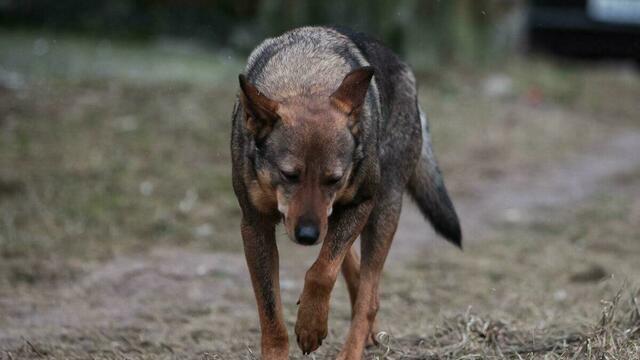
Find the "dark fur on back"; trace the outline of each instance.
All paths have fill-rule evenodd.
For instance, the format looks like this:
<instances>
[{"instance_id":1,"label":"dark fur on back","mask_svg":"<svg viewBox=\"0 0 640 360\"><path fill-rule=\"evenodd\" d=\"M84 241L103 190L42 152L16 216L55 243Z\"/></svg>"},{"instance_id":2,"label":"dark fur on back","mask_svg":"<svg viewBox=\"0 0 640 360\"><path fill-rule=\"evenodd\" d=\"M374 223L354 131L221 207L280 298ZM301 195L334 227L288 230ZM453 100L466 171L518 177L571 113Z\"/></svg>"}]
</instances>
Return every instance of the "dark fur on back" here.
<instances>
[{"instance_id":1,"label":"dark fur on back","mask_svg":"<svg viewBox=\"0 0 640 360\"><path fill-rule=\"evenodd\" d=\"M407 184L407 189L421 211L437 232L456 245L461 247L462 235L456 211L450 199L431 147L429 128L426 117L417 103L417 91L414 77L410 69L394 54L378 41L365 34L342 28L333 28L351 39L376 70L375 80L378 86L382 108L383 119L388 119L391 114L413 117L411 113L405 115L405 111L416 111L421 125L422 141L420 157ZM383 147L388 142L384 140L386 134L399 131L391 118L383 123L381 136ZM393 154L392 161L396 161L395 156L403 156L403 154ZM404 141L394 134L394 141Z\"/></svg>"}]
</instances>

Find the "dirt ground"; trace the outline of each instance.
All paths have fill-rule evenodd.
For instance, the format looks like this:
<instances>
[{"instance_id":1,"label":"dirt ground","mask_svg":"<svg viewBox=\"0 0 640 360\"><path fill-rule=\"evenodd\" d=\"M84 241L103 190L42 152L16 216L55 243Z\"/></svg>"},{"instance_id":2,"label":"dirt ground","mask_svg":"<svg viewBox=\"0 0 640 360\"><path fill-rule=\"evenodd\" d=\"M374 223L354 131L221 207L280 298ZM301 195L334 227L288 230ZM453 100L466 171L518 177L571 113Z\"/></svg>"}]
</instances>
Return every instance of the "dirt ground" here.
<instances>
[{"instance_id":1,"label":"dirt ground","mask_svg":"<svg viewBox=\"0 0 640 360\"><path fill-rule=\"evenodd\" d=\"M239 212L229 186L228 121L241 60L193 48L188 51L166 42L147 47L67 37L47 38L37 34L9 33L0 36L0 359L44 358L147 359L259 359L259 330L253 295L241 248L238 227ZM640 356L640 120L640 74L627 64L570 64L541 59L514 59L505 69L469 74L461 71L422 75L421 102L430 114L437 155L463 225L465 249L461 252L438 238L408 200L384 275L381 292L380 345L367 351L367 359L557 358L630 359ZM298 247L281 235L281 282L284 311L291 336L304 274L319 249ZM327 342L314 354L304 357L291 338L291 357L325 359L338 351L348 328L351 310L342 279L334 291ZM29 54L46 40L48 52L34 60Z\"/></svg>"}]
</instances>

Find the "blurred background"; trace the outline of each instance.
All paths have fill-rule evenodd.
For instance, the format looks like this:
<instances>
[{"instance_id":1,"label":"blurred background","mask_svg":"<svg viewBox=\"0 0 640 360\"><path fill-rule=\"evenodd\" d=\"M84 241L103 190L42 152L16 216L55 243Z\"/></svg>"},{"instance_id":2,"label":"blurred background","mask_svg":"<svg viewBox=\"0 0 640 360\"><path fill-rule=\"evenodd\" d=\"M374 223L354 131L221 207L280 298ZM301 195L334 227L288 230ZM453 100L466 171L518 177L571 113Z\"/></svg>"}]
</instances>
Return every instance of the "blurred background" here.
<instances>
[{"instance_id":1,"label":"blurred background","mask_svg":"<svg viewBox=\"0 0 640 360\"><path fill-rule=\"evenodd\" d=\"M462 221L466 244L464 254L439 240L409 201L406 205L381 290L380 328L388 333L382 345L367 352L379 358L540 357L637 358L640 316L637 302L640 240L640 0L600 0L297 1L285 0L156 1L130 0L92 1L0 0L0 358L255 358L259 351L258 322L239 237L239 209L231 188L229 142L231 111L246 57L262 40L301 25L341 25L369 33L393 49L415 69L420 87L420 102L429 115L436 154ZM280 242L283 301L288 324L293 326L303 278L318 249L297 248L282 236ZM328 342L318 356L330 356L338 350L350 320L348 299L342 283L335 289ZM292 339L292 358L303 358Z\"/></svg>"}]
</instances>

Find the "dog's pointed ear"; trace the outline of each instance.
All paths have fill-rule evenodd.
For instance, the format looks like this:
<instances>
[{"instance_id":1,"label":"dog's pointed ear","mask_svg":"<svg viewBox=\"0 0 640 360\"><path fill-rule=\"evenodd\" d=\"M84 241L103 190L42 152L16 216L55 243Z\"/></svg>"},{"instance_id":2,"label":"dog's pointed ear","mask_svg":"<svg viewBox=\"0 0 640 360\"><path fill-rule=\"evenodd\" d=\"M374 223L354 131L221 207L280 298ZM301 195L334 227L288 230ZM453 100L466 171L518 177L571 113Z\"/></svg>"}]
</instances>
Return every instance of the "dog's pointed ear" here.
<instances>
[{"instance_id":1,"label":"dog's pointed ear","mask_svg":"<svg viewBox=\"0 0 640 360\"><path fill-rule=\"evenodd\" d=\"M358 113L364 103L366 95L371 79L374 74L374 68L370 66L366 66L354 70L347 74L339 87L330 97L332 104L340 111L348 115L353 115Z\"/></svg>"},{"instance_id":2,"label":"dog's pointed ear","mask_svg":"<svg viewBox=\"0 0 640 360\"><path fill-rule=\"evenodd\" d=\"M279 117L277 113L279 103L270 99L259 92L257 88L247 80L245 75L239 74L239 81L241 90L240 99L245 112L246 126L250 133L258 139L263 138L270 133Z\"/></svg>"}]
</instances>

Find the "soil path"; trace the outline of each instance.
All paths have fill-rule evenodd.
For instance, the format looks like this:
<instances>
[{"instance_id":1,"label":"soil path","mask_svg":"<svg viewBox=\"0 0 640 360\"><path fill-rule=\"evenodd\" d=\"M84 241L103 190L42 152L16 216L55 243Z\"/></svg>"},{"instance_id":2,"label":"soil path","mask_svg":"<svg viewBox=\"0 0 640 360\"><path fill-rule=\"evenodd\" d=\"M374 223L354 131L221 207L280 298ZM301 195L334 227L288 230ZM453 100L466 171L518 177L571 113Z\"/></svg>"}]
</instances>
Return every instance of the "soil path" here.
<instances>
[{"instance_id":1,"label":"soil path","mask_svg":"<svg viewBox=\"0 0 640 360\"><path fill-rule=\"evenodd\" d=\"M481 240L491 236L493 231L492 225L505 222L524 222L531 218L533 210L546 207L556 207L573 203L599 191L615 191L615 185L610 182L616 175L640 169L640 132L628 130L616 134L586 151L560 163L547 165L543 170L532 173L522 172L508 172L496 182L477 184L473 190L473 196L468 198L459 198L454 201L461 221L465 243ZM439 241L430 229L417 209L410 201L405 201L406 205L402 215L393 250L396 255L407 255L419 248L427 246L433 241Z\"/></svg>"}]
</instances>

